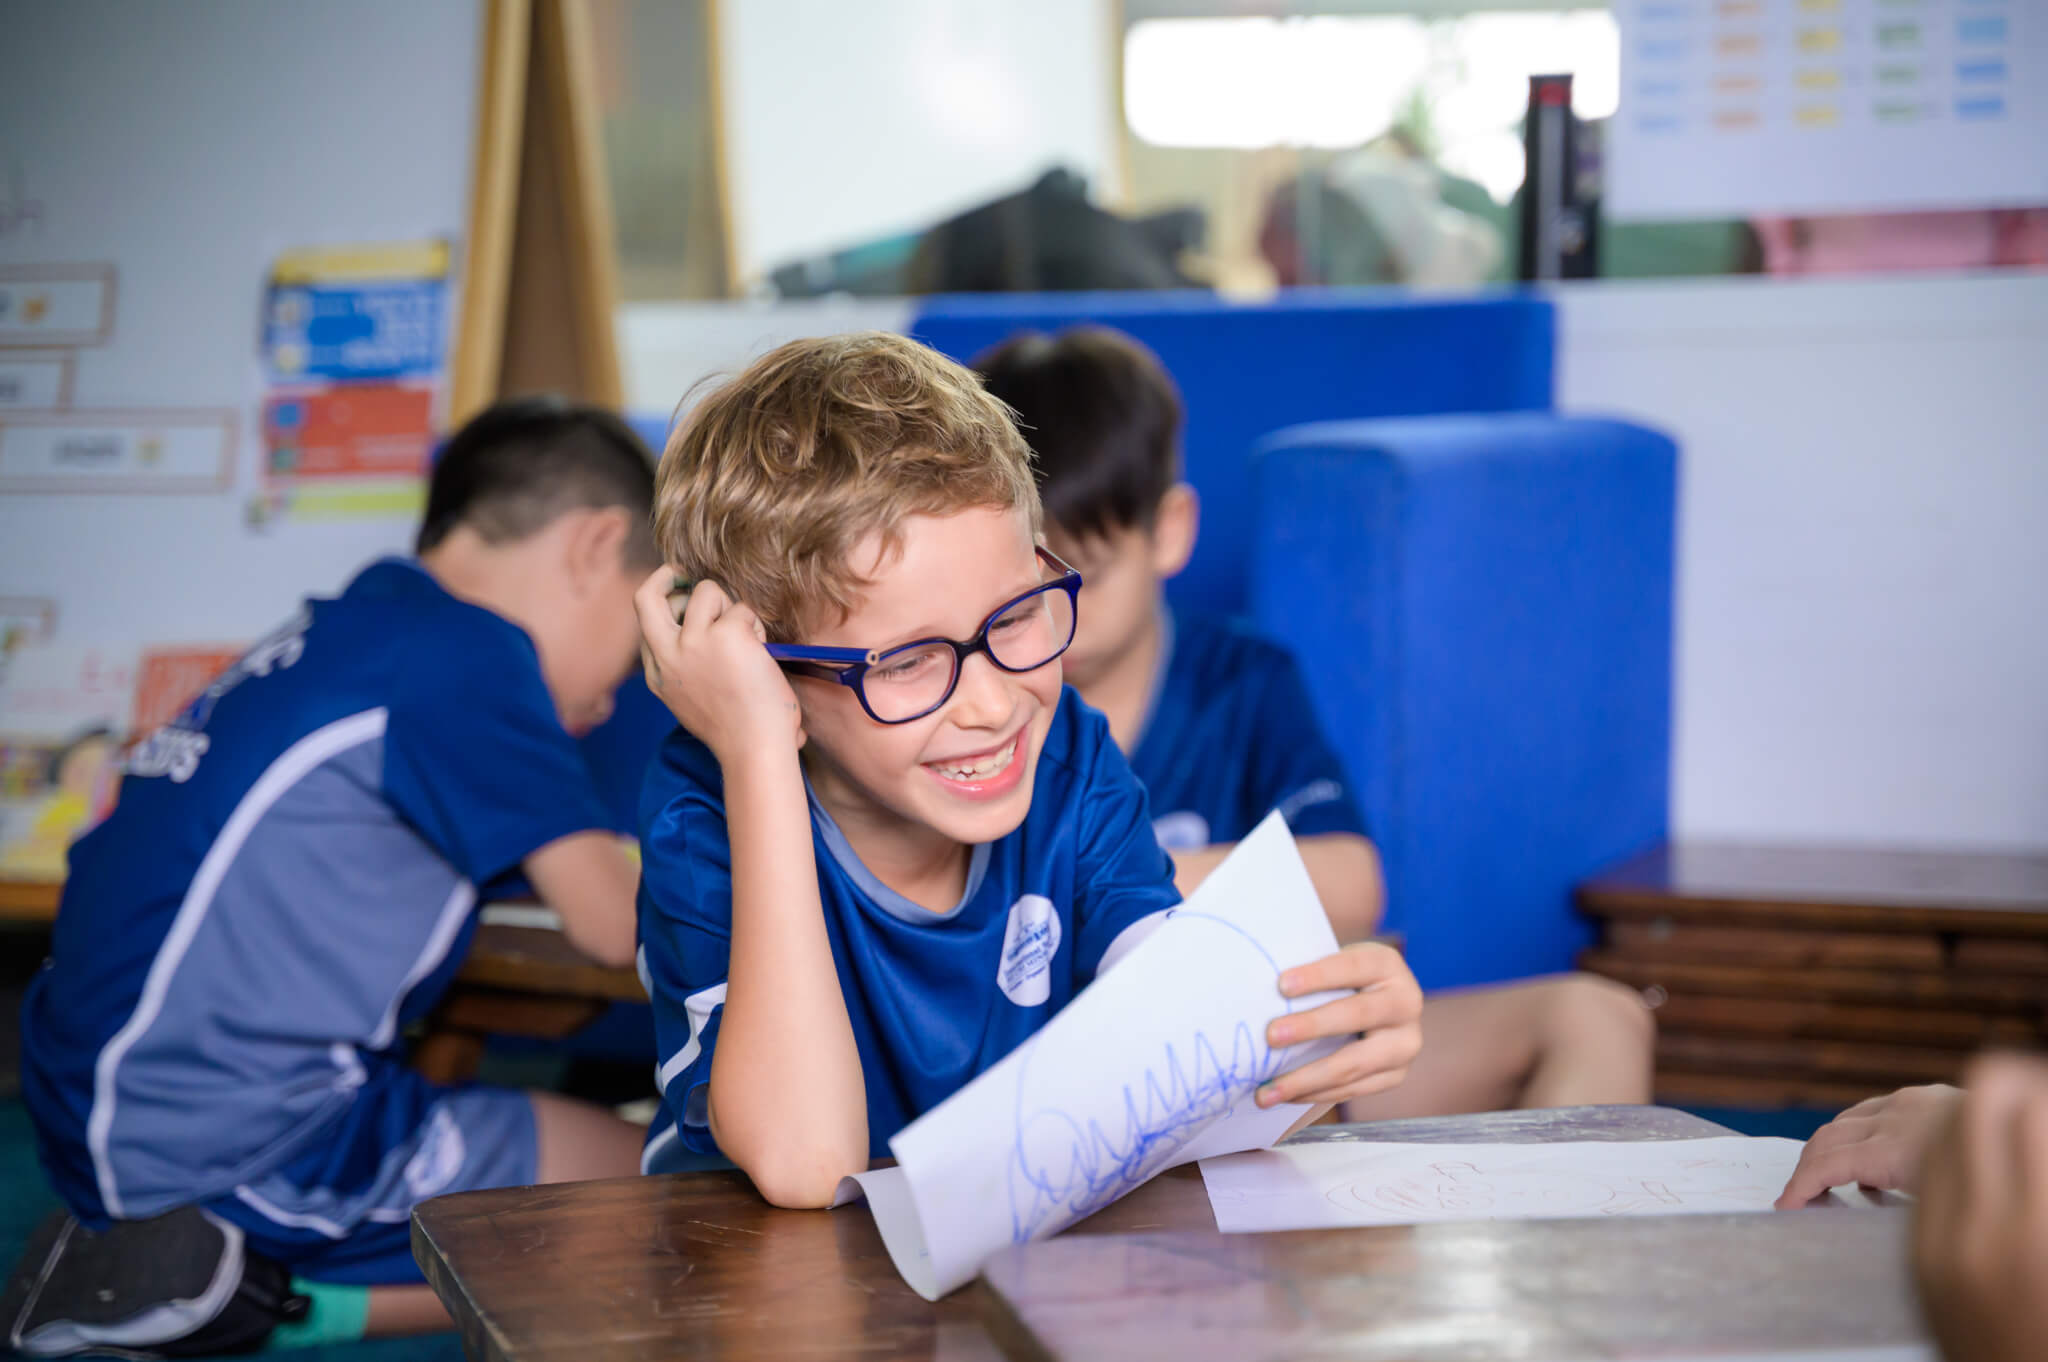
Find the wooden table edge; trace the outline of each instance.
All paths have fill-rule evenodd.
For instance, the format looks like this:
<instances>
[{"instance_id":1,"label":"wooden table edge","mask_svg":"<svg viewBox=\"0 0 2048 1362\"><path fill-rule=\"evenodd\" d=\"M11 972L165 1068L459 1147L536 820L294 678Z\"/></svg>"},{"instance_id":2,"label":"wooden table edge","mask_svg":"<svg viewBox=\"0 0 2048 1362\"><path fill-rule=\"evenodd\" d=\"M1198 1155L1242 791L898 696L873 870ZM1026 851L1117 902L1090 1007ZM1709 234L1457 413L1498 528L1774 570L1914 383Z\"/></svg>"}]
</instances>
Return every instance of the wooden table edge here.
<instances>
[{"instance_id":1,"label":"wooden table edge","mask_svg":"<svg viewBox=\"0 0 2048 1362\"><path fill-rule=\"evenodd\" d=\"M509 1362L509 1344L484 1317L484 1313L456 1275L449 1269L445 1255L419 1217L417 1204L409 1217L411 1252L424 1277L450 1318L451 1324L462 1340L465 1356L471 1362Z\"/></svg>"}]
</instances>

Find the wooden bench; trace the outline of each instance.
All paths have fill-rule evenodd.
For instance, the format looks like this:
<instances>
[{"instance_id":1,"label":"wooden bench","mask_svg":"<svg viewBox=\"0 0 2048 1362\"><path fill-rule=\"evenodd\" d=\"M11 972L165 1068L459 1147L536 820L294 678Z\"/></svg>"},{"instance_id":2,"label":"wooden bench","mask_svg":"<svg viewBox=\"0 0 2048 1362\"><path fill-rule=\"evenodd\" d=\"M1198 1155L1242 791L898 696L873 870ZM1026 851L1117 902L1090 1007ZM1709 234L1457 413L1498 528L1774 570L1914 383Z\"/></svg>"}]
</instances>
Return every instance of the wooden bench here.
<instances>
[{"instance_id":1,"label":"wooden bench","mask_svg":"<svg viewBox=\"0 0 2048 1362\"><path fill-rule=\"evenodd\" d=\"M1910 1083L1955 1080L1970 1052L1989 1046L2035 1047L2048 1040L2048 856L1683 844L1654 850L1595 876L1578 889L1578 904L1600 924L1600 942L1580 956L1581 967L1643 989L1657 1008L1659 1027L1657 1091L1660 1100L1707 1105L1835 1108Z\"/></svg>"},{"instance_id":2,"label":"wooden bench","mask_svg":"<svg viewBox=\"0 0 2048 1362\"><path fill-rule=\"evenodd\" d=\"M589 1024L614 1003L648 1001L635 970L598 965L575 949L557 929L485 921L478 927L468 955L413 1051L414 1066L435 1082L458 1082L474 1076L488 1036L495 1034L560 1040Z\"/></svg>"},{"instance_id":3,"label":"wooden bench","mask_svg":"<svg viewBox=\"0 0 2048 1362\"><path fill-rule=\"evenodd\" d=\"M62 881L0 877L0 925L46 926L54 922L63 887Z\"/></svg>"}]
</instances>

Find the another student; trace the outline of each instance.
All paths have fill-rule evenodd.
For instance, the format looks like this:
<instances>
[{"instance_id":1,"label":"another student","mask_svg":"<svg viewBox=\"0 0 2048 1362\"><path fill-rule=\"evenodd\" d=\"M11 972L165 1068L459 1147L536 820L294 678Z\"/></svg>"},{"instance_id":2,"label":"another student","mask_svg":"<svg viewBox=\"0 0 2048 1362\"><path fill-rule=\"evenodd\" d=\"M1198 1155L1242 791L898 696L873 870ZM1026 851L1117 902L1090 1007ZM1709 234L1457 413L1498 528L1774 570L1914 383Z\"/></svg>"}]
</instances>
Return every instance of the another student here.
<instances>
[{"instance_id":1,"label":"another student","mask_svg":"<svg viewBox=\"0 0 2048 1362\"><path fill-rule=\"evenodd\" d=\"M1815 1132L1803 1149L1798 1164L1776 1204L1780 1210L1804 1206L1833 1187L1854 1184L1881 1190L1916 1191L1922 1162L1935 1135L1953 1116L1963 1097L1962 1089L1944 1083L1908 1087L1857 1103Z\"/></svg>"},{"instance_id":2,"label":"another student","mask_svg":"<svg viewBox=\"0 0 2048 1362\"><path fill-rule=\"evenodd\" d=\"M658 476L656 538L674 573L695 584L678 625L661 571L638 594L651 686L682 722L651 768L642 808L641 938L657 1024L665 1102L644 1165L660 1172L682 1151L722 1151L777 1205L820 1207L900 1129L1000 1059L1052 1016L1179 899L1137 785L1100 716L1062 688L1060 659L1071 637L1078 581L1040 543L1040 505L1023 440L971 372L900 336L861 334L789 343L706 397L668 447ZM1395 1085L1418 1049L1416 985L1396 952L1368 944L1287 971L1284 993L1343 988L1346 997L1268 1027L1271 1045L1336 1034L1364 1037L1261 1088L1258 1101L1328 1103ZM800 656L779 662L765 643L802 644Z\"/></svg>"},{"instance_id":3,"label":"another student","mask_svg":"<svg viewBox=\"0 0 2048 1362\"><path fill-rule=\"evenodd\" d=\"M1949 1362L2025 1362L2039 1358L2048 1335L2048 1063L2034 1056L1996 1055L1975 1061L1930 1143L1919 1171L1914 1246L1915 1269L1924 1313Z\"/></svg>"},{"instance_id":4,"label":"another student","mask_svg":"<svg viewBox=\"0 0 2048 1362\"><path fill-rule=\"evenodd\" d=\"M1851 1184L1915 1195L1914 1265L1924 1313L1949 1362L2021 1362L2038 1357L2048 1330L2048 1063L2036 1056L1988 1055L1973 1061L1962 1088L1942 1084L1908 1087L1852 1106L1812 1136L1777 1205L1782 1210L1806 1206L1835 1186Z\"/></svg>"},{"instance_id":5,"label":"another student","mask_svg":"<svg viewBox=\"0 0 2048 1362\"><path fill-rule=\"evenodd\" d=\"M365 568L337 599L313 598L130 755L116 811L75 846L48 964L31 987L23 1015L23 1086L46 1169L72 1213L95 1230L198 1205L311 1293L323 1338L446 1324L410 1253L408 1219L415 1202L449 1191L630 1173L640 1135L605 1111L548 1094L428 1083L407 1065L400 1031L438 1000L468 947L478 884L518 867L561 916L571 942L614 965L632 959L635 869L600 807L573 736L602 720L637 651L632 591L655 557L649 523L654 477L645 447L612 415L535 399L491 408L453 437L434 473L416 558L389 558Z\"/></svg>"},{"instance_id":6,"label":"another student","mask_svg":"<svg viewBox=\"0 0 2048 1362\"><path fill-rule=\"evenodd\" d=\"M1238 625L1169 612L1161 589L1194 551L1198 513L1195 492L1179 478L1180 398L1163 366L1135 340L1105 328L1075 328L1056 337L1034 334L1009 340L975 361L991 393L1013 408L1033 450L1053 547L1078 567L1085 581L1082 617L1065 669L1083 698L1101 711L1148 793L1158 836L1174 857L1178 887L1189 893L1270 810L1284 811L1340 942L1369 937L1381 919L1383 889L1377 853L1315 714L1296 664L1281 648ZM1346 1118L1360 1120L1502 1108L1644 1102L1650 1097L1653 1021L1633 990L1587 975L1567 975L1508 986L1431 994L1424 1006L1424 1030L1430 1041L1399 1088L1346 1106Z\"/></svg>"}]
</instances>

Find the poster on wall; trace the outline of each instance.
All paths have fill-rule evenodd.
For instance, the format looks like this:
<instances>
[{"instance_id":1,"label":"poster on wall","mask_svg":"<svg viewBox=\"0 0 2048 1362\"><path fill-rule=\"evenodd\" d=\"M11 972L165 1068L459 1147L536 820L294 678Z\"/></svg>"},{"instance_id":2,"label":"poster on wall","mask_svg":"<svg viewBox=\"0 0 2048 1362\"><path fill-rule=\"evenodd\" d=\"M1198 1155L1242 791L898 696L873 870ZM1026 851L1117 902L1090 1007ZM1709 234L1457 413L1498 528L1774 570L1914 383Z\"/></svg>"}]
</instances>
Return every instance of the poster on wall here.
<instances>
[{"instance_id":1,"label":"poster on wall","mask_svg":"<svg viewBox=\"0 0 2048 1362\"><path fill-rule=\"evenodd\" d=\"M446 332L451 248L445 240L307 248L285 252L274 262L265 292L262 347L263 392L260 402L262 457L259 490L250 503L249 522L260 527L285 516L298 520L412 516L423 504Z\"/></svg>"},{"instance_id":2,"label":"poster on wall","mask_svg":"<svg viewBox=\"0 0 2048 1362\"><path fill-rule=\"evenodd\" d=\"M1621 98L1609 128L1604 210L1619 219L1684 219L2023 207L2048 203L2048 7L2037 0L1615 0L1621 39Z\"/></svg>"},{"instance_id":3,"label":"poster on wall","mask_svg":"<svg viewBox=\"0 0 2048 1362\"><path fill-rule=\"evenodd\" d=\"M110 813L117 799L125 755L135 743L179 714L241 655L238 646L148 646L136 652L110 645L67 645L33 642L9 648L0 660L0 877L42 881L62 880L70 845Z\"/></svg>"},{"instance_id":4,"label":"poster on wall","mask_svg":"<svg viewBox=\"0 0 2048 1362\"><path fill-rule=\"evenodd\" d=\"M133 706L135 659L117 649L33 644L9 650L0 674L0 877L37 880L62 879L69 845L110 811L118 779L119 752Z\"/></svg>"}]
</instances>

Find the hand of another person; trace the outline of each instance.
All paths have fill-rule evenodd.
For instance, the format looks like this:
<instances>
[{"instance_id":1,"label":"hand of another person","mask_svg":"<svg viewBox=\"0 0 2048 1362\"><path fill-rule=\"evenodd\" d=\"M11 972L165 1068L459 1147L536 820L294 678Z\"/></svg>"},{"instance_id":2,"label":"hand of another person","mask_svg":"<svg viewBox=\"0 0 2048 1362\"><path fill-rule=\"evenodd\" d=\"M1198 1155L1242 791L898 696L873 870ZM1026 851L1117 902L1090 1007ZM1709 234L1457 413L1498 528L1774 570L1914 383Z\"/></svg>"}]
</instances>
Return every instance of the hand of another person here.
<instances>
[{"instance_id":1,"label":"hand of another person","mask_svg":"<svg viewBox=\"0 0 2048 1362\"><path fill-rule=\"evenodd\" d=\"M1353 945L1317 961L1288 970L1281 977L1281 992L1289 998L1344 989L1349 995L1305 1012L1276 1018L1267 1028L1267 1043L1273 1051L1316 1038L1341 1035L1358 1037L1337 1051L1269 1081L1259 1089L1255 1101L1264 1108L1283 1103L1329 1104L1390 1089L1401 1082L1421 1046L1421 989L1400 953L1384 944L1370 942Z\"/></svg>"},{"instance_id":2,"label":"hand of another person","mask_svg":"<svg viewBox=\"0 0 2048 1362\"><path fill-rule=\"evenodd\" d=\"M1925 1317L1949 1362L2024 1362L2040 1358L2048 1336L2048 1064L2035 1057L1992 1056L1973 1063L1951 1120L1935 1135L1921 1172L1913 1257Z\"/></svg>"},{"instance_id":3,"label":"hand of another person","mask_svg":"<svg viewBox=\"0 0 2048 1362\"><path fill-rule=\"evenodd\" d=\"M685 728L707 744L725 767L744 754L796 750L804 741L800 709L786 676L765 648L765 630L752 609L731 599L715 582L699 582L691 591L680 622L669 599L675 573L665 566L649 577L634 594L640 624L642 660L647 685Z\"/></svg>"},{"instance_id":4,"label":"hand of another person","mask_svg":"<svg viewBox=\"0 0 2048 1362\"><path fill-rule=\"evenodd\" d=\"M1879 1189L1913 1191L1917 1171L1928 1143L1961 1095L1950 1084L1910 1087L1853 1105L1812 1136L1776 1205L1779 1210L1804 1206L1833 1187L1853 1183Z\"/></svg>"}]
</instances>

